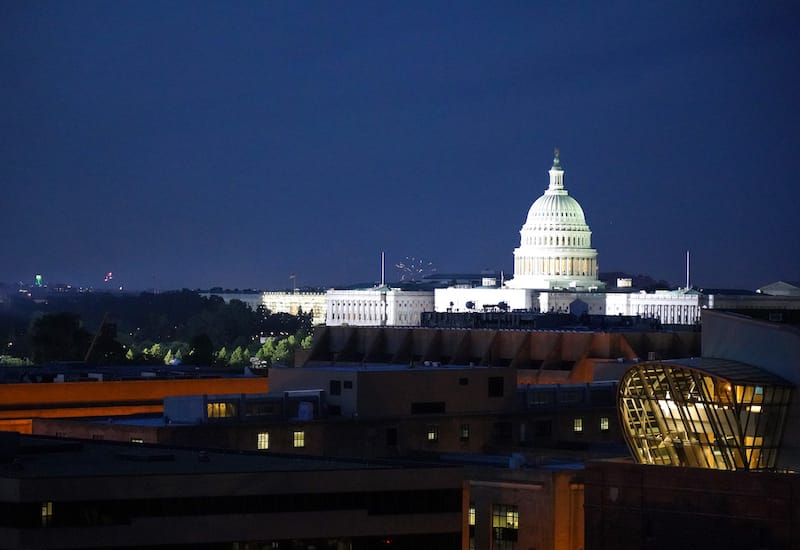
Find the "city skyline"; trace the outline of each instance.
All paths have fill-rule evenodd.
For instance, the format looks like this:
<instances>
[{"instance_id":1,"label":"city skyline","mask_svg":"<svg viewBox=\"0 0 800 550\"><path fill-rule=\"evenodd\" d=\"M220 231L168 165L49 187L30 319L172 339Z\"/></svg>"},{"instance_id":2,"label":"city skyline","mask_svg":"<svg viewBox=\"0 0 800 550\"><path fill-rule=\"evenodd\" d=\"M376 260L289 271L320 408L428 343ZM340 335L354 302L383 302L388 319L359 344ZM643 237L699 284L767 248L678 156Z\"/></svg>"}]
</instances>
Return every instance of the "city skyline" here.
<instances>
[{"instance_id":1,"label":"city skyline","mask_svg":"<svg viewBox=\"0 0 800 550\"><path fill-rule=\"evenodd\" d=\"M601 270L641 273L683 285L686 250L692 251L692 281L696 286L754 288L780 280L800 280L800 259L791 252L800 195L792 163L800 148L799 85L793 77L800 48L797 7L762 3L641 5L636 3L547 5L311 3L213 4L7 2L0 21L0 70L6 77L0 87L0 183L0 281L32 283L39 272L49 281L104 288L107 272L124 288L277 288L341 284L379 280L381 250L390 266L410 256L428 259L442 272L512 271L513 253L529 207L546 189L554 146L560 147L567 189L584 208Z\"/></svg>"}]
</instances>

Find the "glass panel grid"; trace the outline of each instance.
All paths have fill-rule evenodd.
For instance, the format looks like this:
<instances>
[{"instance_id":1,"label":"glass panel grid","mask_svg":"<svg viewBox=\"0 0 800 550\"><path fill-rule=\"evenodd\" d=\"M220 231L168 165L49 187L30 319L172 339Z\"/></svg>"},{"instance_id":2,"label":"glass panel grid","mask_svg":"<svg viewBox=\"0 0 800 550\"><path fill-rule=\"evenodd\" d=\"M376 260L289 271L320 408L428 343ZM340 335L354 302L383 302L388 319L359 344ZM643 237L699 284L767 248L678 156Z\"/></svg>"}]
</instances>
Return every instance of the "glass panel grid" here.
<instances>
[{"instance_id":1,"label":"glass panel grid","mask_svg":"<svg viewBox=\"0 0 800 550\"><path fill-rule=\"evenodd\" d=\"M496 550L515 550L518 537L519 521L518 507L513 505L501 504L494 504L492 507L492 522L493 542L492 547Z\"/></svg>"},{"instance_id":2,"label":"glass panel grid","mask_svg":"<svg viewBox=\"0 0 800 550\"><path fill-rule=\"evenodd\" d=\"M625 437L637 461L644 463L723 469L762 469L774 467L790 394L789 388L758 385L738 384L691 369L660 364L642 364L627 372L620 383L619 412Z\"/></svg>"}]
</instances>

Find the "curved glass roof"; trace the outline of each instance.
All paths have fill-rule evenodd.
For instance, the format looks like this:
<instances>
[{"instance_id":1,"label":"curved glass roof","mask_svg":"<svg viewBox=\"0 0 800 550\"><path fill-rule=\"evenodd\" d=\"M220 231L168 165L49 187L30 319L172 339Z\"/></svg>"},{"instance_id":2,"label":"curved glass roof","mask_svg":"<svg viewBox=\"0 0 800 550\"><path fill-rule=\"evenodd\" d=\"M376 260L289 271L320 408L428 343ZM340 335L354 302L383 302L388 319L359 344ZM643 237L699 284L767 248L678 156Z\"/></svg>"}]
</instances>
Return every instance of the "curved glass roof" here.
<instances>
[{"instance_id":1,"label":"curved glass roof","mask_svg":"<svg viewBox=\"0 0 800 550\"><path fill-rule=\"evenodd\" d=\"M689 359L639 363L631 367L619 380L618 407L623 434L635 459L638 463L733 470L759 470L775 468L793 385L778 376L754 366L729 360L709 358Z\"/></svg>"},{"instance_id":2,"label":"curved glass roof","mask_svg":"<svg viewBox=\"0 0 800 550\"><path fill-rule=\"evenodd\" d=\"M731 360L715 358L700 357L665 361L666 364L685 367L704 372L704 373L726 379L732 383L786 386L793 386L793 384L770 372L755 366Z\"/></svg>"}]
</instances>

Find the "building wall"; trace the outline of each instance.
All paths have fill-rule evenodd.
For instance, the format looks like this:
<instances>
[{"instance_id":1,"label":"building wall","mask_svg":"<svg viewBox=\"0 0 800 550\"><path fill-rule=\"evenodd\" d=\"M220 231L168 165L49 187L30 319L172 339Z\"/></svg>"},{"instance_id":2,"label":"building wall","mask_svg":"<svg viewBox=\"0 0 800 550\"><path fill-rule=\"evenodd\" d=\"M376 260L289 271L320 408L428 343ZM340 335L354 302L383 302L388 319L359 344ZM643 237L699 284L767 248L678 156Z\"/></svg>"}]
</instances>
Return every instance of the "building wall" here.
<instances>
[{"instance_id":1,"label":"building wall","mask_svg":"<svg viewBox=\"0 0 800 550\"><path fill-rule=\"evenodd\" d=\"M693 290L658 290L654 292L602 292L538 291L507 287L499 288L453 288L435 289L435 312L461 312L468 311L467 302L474 302L474 311L482 311L484 307L504 302L509 305L509 310L525 310L547 312L570 312L576 300L586 304L587 313L594 315L612 315L639 316L645 319L654 319L663 324L686 325L699 324L701 312L706 309L749 310L800 310L800 298L759 295L704 294Z\"/></svg>"},{"instance_id":2,"label":"building wall","mask_svg":"<svg viewBox=\"0 0 800 550\"><path fill-rule=\"evenodd\" d=\"M520 407L522 399L518 392L509 410L465 413L408 414L408 407L403 407L403 414L395 416L319 417L309 420L298 420L291 410L284 416L249 418L212 418L199 423L159 422L160 418L138 423L121 419L33 419L31 432L35 434L91 440L154 443L202 448L235 449L249 451L259 450L320 456L401 457L416 453L471 453L508 454L518 452L530 454L547 453L549 448L568 454L580 453L598 446L607 451L613 447L626 454L614 409L599 401L588 402L590 392L583 392L584 400L577 403L553 403ZM575 430L575 418L581 419L580 430ZM302 432L301 445L297 444L296 432Z\"/></svg>"},{"instance_id":3,"label":"building wall","mask_svg":"<svg viewBox=\"0 0 800 550\"><path fill-rule=\"evenodd\" d=\"M420 326L420 313L434 310L434 291L408 291L385 287L365 290L329 290L326 295L326 325L331 326Z\"/></svg>"},{"instance_id":4,"label":"building wall","mask_svg":"<svg viewBox=\"0 0 800 550\"><path fill-rule=\"evenodd\" d=\"M542 292L539 296L539 307L541 312L548 312L569 313L574 302L578 300L586 305L588 314L597 315L606 315L606 295L603 293L584 293L562 292Z\"/></svg>"},{"instance_id":5,"label":"building wall","mask_svg":"<svg viewBox=\"0 0 800 550\"><path fill-rule=\"evenodd\" d=\"M638 315L644 318L658 319L662 324L675 324L692 325L699 322L701 311L706 304L706 296L696 292L685 292L679 291L657 291L653 293L632 293L628 295L629 304L628 315Z\"/></svg>"},{"instance_id":6,"label":"building wall","mask_svg":"<svg viewBox=\"0 0 800 550\"><path fill-rule=\"evenodd\" d=\"M537 292L528 289L476 287L470 288L450 287L452 288L434 289L435 301L434 312L453 312L482 311L487 307L495 306L502 302L506 303L509 311L518 310L531 310L538 306L536 300ZM467 302L472 302L473 308L467 308Z\"/></svg>"},{"instance_id":7,"label":"building wall","mask_svg":"<svg viewBox=\"0 0 800 550\"><path fill-rule=\"evenodd\" d=\"M373 548L389 539L392 548L413 549L432 541L438 548L458 549L461 516L460 501L462 474L458 468L419 468L367 465L362 462L342 463L277 459L274 469L269 466L271 458L163 449L134 448L119 445L92 444L61 449L57 456L46 457L46 451L37 453L37 460L26 463L26 475L0 475L0 487L5 496L4 514L0 521L0 547L11 548L170 547L177 545L199 548L231 547L232 542L247 548L295 548L293 540L305 548L333 541L354 549ZM41 511L43 503L51 503L47 517ZM146 456L164 456L163 460L144 461Z\"/></svg>"},{"instance_id":8,"label":"building wall","mask_svg":"<svg viewBox=\"0 0 800 550\"><path fill-rule=\"evenodd\" d=\"M379 415L398 415L413 414L415 404L444 402L444 412L452 414L509 410L513 402L516 385L516 374L513 370L504 368L452 368L442 369L420 366L387 373L368 371L361 373L358 388L359 414L372 416Z\"/></svg>"},{"instance_id":9,"label":"building wall","mask_svg":"<svg viewBox=\"0 0 800 550\"><path fill-rule=\"evenodd\" d=\"M762 294L737 295L719 294L711 294L708 298L708 305L709 309L745 310L752 309L791 310L796 310L800 309L800 296L774 296Z\"/></svg>"},{"instance_id":10,"label":"building wall","mask_svg":"<svg viewBox=\"0 0 800 550\"><path fill-rule=\"evenodd\" d=\"M498 506L511 507L518 512L517 549L555 550L584 550L583 499L583 488L582 471L557 471L527 468L522 470L507 470L487 480L485 472L474 472L464 484L464 518L462 522L462 550L470 550L469 509L474 506L474 538L472 549L493 549L493 507Z\"/></svg>"},{"instance_id":11,"label":"building wall","mask_svg":"<svg viewBox=\"0 0 800 550\"><path fill-rule=\"evenodd\" d=\"M673 550L677 548L787 549L800 547L800 508L797 504L800 493L800 475L764 472L729 471L661 466L636 465L629 462L588 462L585 477L585 550L625 550L630 549Z\"/></svg>"},{"instance_id":12,"label":"building wall","mask_svg":"<svg viewBox=\"0 0 800 550\"><path fill-rule=\"evenodd\" d=\"M516 385L516 374L512 369L471 367L428 367L421 365L416 367L378 368L335 368L315 367L270 369L271 386L274 392L301 390L322 389L326 391L329 404L340 405L342 416L368 418L387 416L400 416L438 412L453 414L510 410L513 404ZM333 380L341 387L341 396L329 395ZM490 396L490 384L499 384L499 396L495 385ZM441 411L431 409L437 404L441 404ZM352 388L345 387L345 382L351 382Z\"/></svg>"}]
</instances>

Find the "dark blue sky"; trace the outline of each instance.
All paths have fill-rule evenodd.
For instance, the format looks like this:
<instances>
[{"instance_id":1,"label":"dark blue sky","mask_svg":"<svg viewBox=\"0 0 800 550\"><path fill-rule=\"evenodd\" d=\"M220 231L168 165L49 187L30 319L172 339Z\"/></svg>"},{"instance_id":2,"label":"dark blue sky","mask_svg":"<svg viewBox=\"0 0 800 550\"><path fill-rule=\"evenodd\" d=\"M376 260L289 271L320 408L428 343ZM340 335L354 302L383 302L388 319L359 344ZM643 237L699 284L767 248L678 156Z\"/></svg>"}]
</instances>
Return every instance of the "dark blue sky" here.
<instances>
[{"instance_id":1,"label":"dark blue sky","mask_svg":"<svg viewBox=\"0 0 800 550\"><path fill-rule=\"evenodd\" d=\"M685 250L692 250L693 281L698 285L754 288L780 279L800 280L798 160L800 156L800 10L795 2L226 2L6 2L0 3L0 282L31 281L38 272L48 281L100 286L105 271L129 288L232 287L287 287L289 273L297 273L297 284L330 285L378 279L380 250L391 264L410 256L427 258L441 271L512 270L512 253L530 205L546 189L554 145L560 146L567 188L585 210L602 271L622 270L683 283Z\"/></svg>"}]
</instances>

